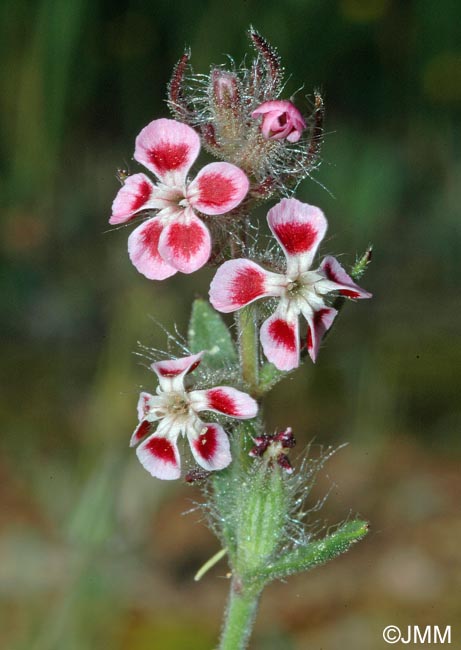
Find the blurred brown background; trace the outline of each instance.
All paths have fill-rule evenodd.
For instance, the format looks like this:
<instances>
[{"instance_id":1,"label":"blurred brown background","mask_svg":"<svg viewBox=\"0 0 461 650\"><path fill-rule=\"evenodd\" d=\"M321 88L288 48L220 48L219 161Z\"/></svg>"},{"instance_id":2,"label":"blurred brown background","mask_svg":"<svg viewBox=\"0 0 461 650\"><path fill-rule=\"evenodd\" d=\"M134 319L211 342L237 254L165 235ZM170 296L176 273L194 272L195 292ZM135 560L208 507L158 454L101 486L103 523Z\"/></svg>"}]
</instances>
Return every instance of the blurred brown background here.
<instances>
[{"instance_id":1,"label":"blurred brown background","mask_svg":"<svg viewBox=\"0 0 461 650\"><path fill-rule=\"evenodd\" d=\"M127 229L108 232L110 205L117 188L116 167L138 169L131 159L136 134L149 120L166 115L165 88L173 64L190 43L195 72L207 72L211 63L224 63L226 51L239 62L247 49L245 30L251 23L279 48L289 76L287 95L304 85L296 103L318 86L324 91L327 109L324 162L314 181L304 183L297 197L323 207L331 227L322 251L341 255L346 266L372 240L376 256L362 283L375 294L374 300L347 307L315 366L303 367L270 394L266 408L270 428L292 424L300 444L350 444L330 461L312 500L332 490L318 518L333 524L356 512L371 521L371 534L347 555L320 569L267 588L252 645L255 650L365 650L386 648L381 632L386 625L453 625L453 643L461 641L460 607L461 565L460 385L461 369L459 286L459 251L461 188L461 6L458 1L404 0L237 0L230 5L205 1L3 0L0 6L0 68L2 312L2 357L0 489L0 647L9 650L211 650L216 640L228 586L224 561L197 584L192 579L196 570L219 547L196 511L183 516L201 497L198 489L153 480L140 466L127 443L136 419L135 406L140 385L152 391L153 379L133 354L137 341L164 348L165 335L149 316L184 334L192 296L205 295L212 274L208 270L158 283L146 281L131 265L126 254Z\"/></svg>"}]
</instances>

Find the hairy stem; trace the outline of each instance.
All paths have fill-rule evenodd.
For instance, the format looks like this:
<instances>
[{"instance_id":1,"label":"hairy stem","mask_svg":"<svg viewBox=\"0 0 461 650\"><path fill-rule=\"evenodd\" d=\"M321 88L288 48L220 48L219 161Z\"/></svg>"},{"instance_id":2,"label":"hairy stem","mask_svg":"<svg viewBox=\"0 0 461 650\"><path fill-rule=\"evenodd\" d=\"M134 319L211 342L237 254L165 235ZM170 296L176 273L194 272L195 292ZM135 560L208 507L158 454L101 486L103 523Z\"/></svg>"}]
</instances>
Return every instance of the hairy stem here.
<instances>
[{"instance_id":1,"label":"hairy stem","mask_svg":"<svg viewBox=\"0 0 461 650\"><path fill-rule=\"evenodd\" d=\"M245 650L252 630L254 619L256 615L260 592L255 592L251 590L244 590L239 580L234 578L232 582L229 598L219 650Z\"/></svg>"},{"instance_id":2,"label":"hairy stem","mask_svg":"<svg viewBox=\"0 0 461 650\"><path fill-rule=\"evenodd\" d=\"M258 393L259 379L259 361L258 344L257 321L256 307L253 305L246 307L236 314L236 321L238 332L239 351L241 371L243 381L248 387L249 392L254 396Z\"/></svg>"}]
</instances>

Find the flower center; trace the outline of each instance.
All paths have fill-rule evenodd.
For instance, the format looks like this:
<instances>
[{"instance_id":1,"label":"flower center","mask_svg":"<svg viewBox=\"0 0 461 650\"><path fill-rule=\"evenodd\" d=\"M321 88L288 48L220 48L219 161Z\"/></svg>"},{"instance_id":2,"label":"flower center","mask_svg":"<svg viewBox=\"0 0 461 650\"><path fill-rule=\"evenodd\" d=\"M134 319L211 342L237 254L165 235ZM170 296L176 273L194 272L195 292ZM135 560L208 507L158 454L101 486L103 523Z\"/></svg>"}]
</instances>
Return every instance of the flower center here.
<instances>
[{"instance_id":1,"label":"flower center","mask_svg":"<svg viewBox=\"0 0 461 650\"><path fill-rule=\"evenodd\" d=\"M287 284L286 288L286 292L288 296L288 297L292 298L297 296L303 289L304 288L302 283L299 278L295 278L297 279L292 280Z\"/></svg>"},{"instance_id":2,"label":"flower center","mask_svg":"<svg viewBox=\"0 0 461 650\"><path fill-rule=\"evenodd\" d=\"M166 406L168 413L172 415L184 415L188 413L190 405L185 393L173 392L168 394L168 400Z\"/></svg>"}]
</instances>

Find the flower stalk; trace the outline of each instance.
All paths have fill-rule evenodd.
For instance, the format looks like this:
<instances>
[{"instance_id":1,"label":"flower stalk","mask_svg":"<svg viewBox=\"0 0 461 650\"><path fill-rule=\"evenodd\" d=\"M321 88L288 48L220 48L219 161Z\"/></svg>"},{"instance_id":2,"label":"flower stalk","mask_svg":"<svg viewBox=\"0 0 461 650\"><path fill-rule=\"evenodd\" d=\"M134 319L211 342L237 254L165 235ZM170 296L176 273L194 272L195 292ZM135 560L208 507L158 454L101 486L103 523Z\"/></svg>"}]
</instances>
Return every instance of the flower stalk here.
<instances>
[{"instance_id":1,"label":"flower stalk","mask_svg":"<svg viewBox=\"0 0 461 650\"><path fill-rule=\"evenodd\" d=\"M237 333L239 348L239 354L241 373L243 382L248 388L249 393L254 396L257 396L259 392L259 351L257 325L257 314L255 306L245 307L241 312L236 314Z\"/></svg>"},{"instance_id":2,"label":"flower stalk","mask_svg":"<svg viewBox=\"0 0 461 650\"><path fill-rule=\"evenodd\" d=\"M237 579L233 579L231 583L229 598L226 611L224 624L220 643L219 650L243 650L247 646L252 630L257 611L261 591L255 591L251 589L243 589L241 582Z\"/></svg>"}]
</instances>

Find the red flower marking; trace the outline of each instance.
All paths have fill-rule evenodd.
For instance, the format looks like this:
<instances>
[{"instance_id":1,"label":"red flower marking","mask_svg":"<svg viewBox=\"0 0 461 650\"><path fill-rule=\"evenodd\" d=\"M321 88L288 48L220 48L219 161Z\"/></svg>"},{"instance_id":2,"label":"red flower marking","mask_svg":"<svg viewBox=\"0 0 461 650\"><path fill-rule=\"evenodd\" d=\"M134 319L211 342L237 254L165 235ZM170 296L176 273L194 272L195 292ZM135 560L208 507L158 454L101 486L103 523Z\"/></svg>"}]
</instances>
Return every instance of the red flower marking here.
<instances>
[{"instance_id":1,"label":"red flower marking","mask_svg":"<svg viewBox=\"0 0 461 650\"><path fill-rule=\"evenodd\" d=\"M236 188L232 181L218 173L210 173L208 174L203 174L198 180L198 185L200 193L200 203L205 204L209 207L218 207L222 205L226 205L234 196Z\"/></svg>"},{"instance_id":2,"label":"red flower marking","mask_svg":"<svg viewBox=\"0 0 461 650\"><path fill-rule=\"evenodd\" d=\"M142 410L144 415L147 415L150 409L149 406L150 395L143 395L142 400Z\"/></svg>"},{"instance_id":3,"label":"red flower marking","mask_svg":"<svg viewBox=\"0 0 461 650\"><path fill-rule=\"evenodd\" d=\"M193 222L189 224L179 223L173 223L169 229L168 238L168 244L174 251L175 255L188 259L194 256L201 246L204 240L204 234L200 226L196 223Z\"/></svg>"},{"instance_id":4,"label":"red flower marking","mask_svg":"<svg viewBox=\"0 0 461 650\"><path fill-rule=\"evenodd\" d=\"M139 185L137 190L137 194L133 198L133 202L130 210L134 212L139 210L151 197L152 189L151 185L144 179Z\"/></svg>"},{"instance_id":5,"label":"red flower marking","mask_svg":"<svg viewBox=\"0 0 461 650\"><path fill-rule=\"evenodd\" d=\"M144 419L139 425L136 430L134 440L138 441L141 439L150 432L151 427L151 423L149 421L145 420ZM146 410L143 411L146 413Z\"/></svg>"},{"instance_id":6,"label":"red flower marking","mask_svg":"<svg viewBox=\"0 0 461 650\"><path fill-rule=\"evenodd\" d=\"M193 444L198 453L208 462L214 455L217 449L217 442L216 435L214 427L209 426L205 433L201 434L198 439L194 440Z\"/></svg>"},{"instance_id":7,"label":"red flower marking","mask_svg":"<svg viewBox=\"0 0 461 650\"><path fill-rule=\"evenodd\" d=\"M189 145L182 143L173 144L173 143L166 142L164 143L159 143L153 148L147 151L147 155L149 160L156 168L159 174L162 175L169 171L173 171L184 166L187 161L189 150Z\"/></svg>"},{"instance_id":8,"label":"red flower marking","mask_svg":"<svg viewBox=\"0 0 461 650\"><path fill-rule=\"evenodd\" d=\"M360 298L360 294L358 292L351 290L340 290L339 293L343 296L351 298Z\"/></svg>"},{"instance_id":9,"label":"red flower marking","mask_svg":"<svg viewBox=\"0 0 461 650\"><path fill-rule=\"evenodd\" d=\"M171 369L159 367L157 369L159 373L162 377L174 377L180 374L184 371L181 369Z\"/></svg>"},{"instance_id":10,"label":"red flower marking","mask_svg":"<svg viewBox=\"0 0 461 650\"><path fill-rule=\"evenodd\" d=\"M269 333L276 343L281 345L291 352L296 352L296 344L294 328L287 322L281 319L278 319L271 322L269 326Z\"/></svg>"},{"instance_id":11,"label":"red flower marking","mask_svg":"<svg viewBox=\"0 0 461 650\"><path fill-rule=\"evenodd\" d=\"M274 231L277 236L286 250L288 254L298 254L306 252L310 250L315 242L317 235L317 230L314 229L311 224L298 222L289 222L287 221L274 225Z\"/></svg>"},{"instance_id":12,"label":"red flower marking","mask_svg":"<svg viewBox=\"0 0 461 650\"><path fill-rule=\"evenodd\" d=\"M224 391L223 391L218 388L209 390L207 394L209 408L219 411L225 414L237 417L239 414L235 401Z\"/></svg>"},{"instance_id":13,"label":"red flower marking","mask_svg":"<svg viewBox=\"0 0 461 650\"><path fill-rule=\"evenodd\" d=\"M163 377L173 377L177 376L183 372L184 372L185 368L181 367L177 368L170 368L167 366L157 365L157 372ZM201 362L201 358L191 365L189 369L187 370L187 374L191 372L196 369Z\"/></svg>"},{"instance_id":14,"label":"red flower marking","mask_svg":"<svg viewBox=\"0 0 461 650\"><path fill-rule=\"evenodd\" d=\"M323 316L329 313L329 309L325 308L326 309L321 309L314 313L313 322L313 326L316 331L323 323ZM312 349L313 345L313 339L311 329L312 328L308 327L307 338L307 345L308 349Z\"/></svg>"},{"instance_id":15,"label":"red flower marking","mask_svg":"<svg viewBox=\"0 0 461 650\"><path fill-rule=\"evenodd\" d=\"M251 266L245 268L238 271L234 280L231 292L231 297L232 301L240 305L244 305L252 301L262 295L265 290L265 277L263 273L257 269Z\"/></svg>"},{"instance_id":16,"label":"red flower marking","mask_svg":"<svg viewBox=\"0 0 461 650\"><path fill-rule=\"evenodd\" d=\"M146 445L145 447L148 452L157 458L167 463L170 463L176 465L177 463L174 448L170 441L165 438L156 437L154 436Z\"/></svg>"},{"instance_id":17,"label":"red flower marking","mask_svg":"<svg viewBox=\"0 0 461 650\"><path fill-rule=\"evenodd\" d=\"M159 238L163 228L159 222L155 220L147 221L142 233L142 243L149 251L154 257L158 257L158 244Z\"/></svg>"}]
</instances>

